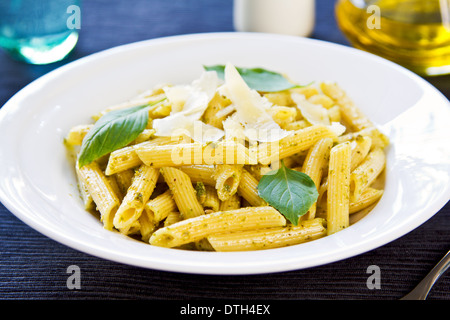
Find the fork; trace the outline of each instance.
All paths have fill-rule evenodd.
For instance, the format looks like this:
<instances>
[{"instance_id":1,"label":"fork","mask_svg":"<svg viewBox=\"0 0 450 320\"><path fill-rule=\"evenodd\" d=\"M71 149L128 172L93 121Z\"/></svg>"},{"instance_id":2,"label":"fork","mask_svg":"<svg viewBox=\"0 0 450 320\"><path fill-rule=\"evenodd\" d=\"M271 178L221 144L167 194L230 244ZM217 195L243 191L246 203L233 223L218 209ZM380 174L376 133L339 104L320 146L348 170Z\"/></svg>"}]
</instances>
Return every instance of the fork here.
<instances>
[{"instance_id":1,"label":"fork","mask_svg":"<svg viewBox=\"0 0 450 320\"><path fill-rule=\"evenodd\" d=\"M437 264L427 275L413 290L399 300L425 300L428 294L432 287L439 278L440 276L444 274L446 270L450 267L450 250Z\"/></svg>"}]
</instances>

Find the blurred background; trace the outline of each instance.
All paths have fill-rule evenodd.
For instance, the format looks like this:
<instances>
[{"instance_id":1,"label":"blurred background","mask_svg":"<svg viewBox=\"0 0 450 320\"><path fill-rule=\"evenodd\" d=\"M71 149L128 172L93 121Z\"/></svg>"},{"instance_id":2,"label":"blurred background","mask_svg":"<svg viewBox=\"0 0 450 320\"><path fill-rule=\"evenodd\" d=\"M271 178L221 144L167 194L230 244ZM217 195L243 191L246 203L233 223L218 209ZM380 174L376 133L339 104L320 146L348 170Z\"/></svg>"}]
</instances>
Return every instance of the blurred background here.
<instances>
[{"instance_id":1,"label":"blurred background","mask_svg":"<svg viewBox=\"0 0 450 320\"><path fill-rule=\"evenodd\" d=\"M83 0L81 4L81 27L79 31L79 38L75 48L65 60L51 64L34 66L13 60L5 50L0 50L0 105L4 104L11 95L36 78L64 64L90 54L116 46L138 41L161 37L183 34L207 32L230 32L235 31L233 20L233 0L135 0L131 1L121 0ZM347 43L346 39L338 29L334 17L334 1L326 0L317 1L318 10L317 19L311 37L341 43Z\"/></svg>"},{"instance_id":2,"label":"blurred background","mask_svg":"<svg viewBox=\"0 0 450 320\"><path fill-rule=\"evenodd\" d=\"M419 228L398 240L365 254L340 262L311 269L268 275L239 277L187 275L140 269L96 258L59 244L33 230L19 220L0 204L0 298L109 298L168 299L211 298L290 299L398 299L414 287L449 249L450 209L448 204L441 211ZM75 47L65 59L54 63L38 65L26 63L13 58L6 50L0 50L0 106L4 104L18 91L37 78L69 62L103 50L133 42L174 35L209 32L236 32L234 17L233 0L80 0L81 18L78 39ZM351 40L356 41L354 30L347 29L347 37L340 29L336 19L335 0L317 0L314 5L315 13L309 37L349 46ZM374 263L380 266L383 271L383 287L379 290L367 290L365 268ZM66 268L70 265L79 265L82 271L83 289L78 291L69 291L66 286L67 275ZM362 11L343 11L342 21L355 21L354 26L376 13L365 7L366 1L354 1L360 3ZM430 299L448 299L449 277L443 277L435 286L430 294ZM450 76L424 77L449 97L450 93ZM414 13L421 22L423 18L420 14L429 10L419 7ZM4 7L0 7L0 25L6 18ZM399 1L385 0L384 5L398 5ZM3 5L9 1L2 0Z\"/></svg>"}]
</instances>

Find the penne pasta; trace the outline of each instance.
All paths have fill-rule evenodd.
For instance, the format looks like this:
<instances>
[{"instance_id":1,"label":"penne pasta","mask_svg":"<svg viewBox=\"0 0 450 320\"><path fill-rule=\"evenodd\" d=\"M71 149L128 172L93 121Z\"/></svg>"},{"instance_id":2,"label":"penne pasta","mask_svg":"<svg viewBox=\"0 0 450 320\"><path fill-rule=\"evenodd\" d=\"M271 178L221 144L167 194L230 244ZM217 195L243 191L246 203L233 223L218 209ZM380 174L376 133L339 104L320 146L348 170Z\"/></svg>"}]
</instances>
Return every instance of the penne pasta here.
<instances>
[{"instance_id":1,"label":"penne pasta","mask_svg":"<svg viewBox=\"0 0 450 320\"><path fill-rule=\"evenodd\" d=\"M219 211L224 211L233 210L241 208L241 200L239 195L237 194L235 194L223 201L222 200L219 207Z\"/></svg>"},{"instance_id":2,"label":"penne pasta","mask_svg":"<svg viewBox=\"0 0 450 320\"><path fill-rule=\"evenodd\" d=\"M150 237L152 233L156 228L157 227L156 223L152 220L150 218L144 211L139 218L138 220L139 224L139 233L140 231L142 241L147 242L148 242Z\"/></svg>"},{"instance_id":3,"label":"penne pasta","mask_svg":"<svg viewBox=\"0 0 450 320\"><path fill-rule=\"evenodd\" d=\"M108 161L107 166L105 171L106 175L111 175L123 171L137 167L143 163L137 154L136 149L146 146L158 145L165 144L170 144L171 142L170 138L162 137L157 138L137 144L125 147L115 151L111 152Z\"/></svg>"},{"instance_id":4,"label":"penne pasta","mask_svg":"<svg viewBox=\"0 0 450 320\"><path fill-rule=\"evenodd\" d=\"M192 182L195 183L200 182L206 185L208 185L215 186L216 182L215 178L214 177L216 171L214 166L210 165L194 165L190 166L182 166L178 168L188 175Z\"/></svg>"},{"instance_id":5,"label":"penne pasta","mask_svg":"<svg viewBox=\"0 0 450 320\"><path fill-rule=\"evenodd\" d=\"M77 179L78 185L78 189L80 193L80 195L83 201L84 207L87 210L95 209L95 204L94 202L91 194L87 188L86 184L83 178L80 174L80 172L78 168L76 168Z\"/></svg>"},{"instance_id":6,"label":"penne pasta","mask_svg":"<svg viewBox=\"0 0 450 320\"><path fill-rule=\"evenodd\" d=\"M205 165L228 164L244 164L249 163L249 156L248 149L241 144L229 141L225 141L220 143L210 143L205 146L200 143L187 143L172 145L146 145L136 148L135 151L141 161L149 166L156 167L175 167L193 165Z\"/></svg>"},{"instance_id":7,"label":"penne pasta","mask_svg":"<svg viewBox=\"0 0 450 320\"><path fill-rule=\"evenodd\" d=\"M155 224L157 224L165 219L169 213L177 210L177 206L175 201L170 190L168 190L163 193L152 199L147 202L144 207L145 212L149 219L151 221Z\"/></svg>"},{"instance_id":8,"label":"penne pasta","mask_svg":"<svg viewBox=\"0 0 450 320\"><path fill-rule=\"evenodd\" d=\"M291 95L289 91L281 91L283 92L265 93L264 92L263 96L268 99L268 101L269 101L275 105L280 106L289 106L294 104L293 99L292 101Z\"/></svg>"},{"instance_id":9,"label":"penne pasta","mask_svg":"<svg viewBox=\"0 0 450 320\"><path fill-rule=\"evenodd\" d=\"M295 245L328 236L346 228L368 214L382 197L388 138L370 121L337 83L327 82L285 88L275 92L253 89L252 85L260 85L270 77L282 77L294 84L288 77L261 69L236 68L228 63L221 74L221 66L204 67L206 73L190 84L164 84L146 90L126 101L109 106L92 117L95 123L73 126L64 139L70 160L76 163L75 170L82 207L99 214L103 227L155 246L187 250L227 252L272 249ZM247 83L246 72L250 72L256 83ZM89 143L83 138L91 131Z\"/></svg>"},{"instance_id":10,"label":"penne pasta","mask_svg":"<svg viewBox=\"0 0 450 320\"><path fill-rule=\"evenodd\" d=\"M67 135L65 139L65 141L68 145L73 146L81 146L83 140L86 135L93 126L94 125L88 124L90 125L79 125L72 128L71 129Z\"/></svg>"},{"instance_id":11,"label":"penne pasta","mask_svg":"<svg viewBox=\"0 0 450 320\"><path fill-rule=\"evenodd\" d=\"M141 165L136 171L136 172L131 185L128 189L126 194L114 218L114 226L118 229L128 230L134 222L138 220L141 215L146 203L149 199L156 185L159 174L159 170L149 167L145 165Z\"/></svg>"},{"instance_id":12,"label":"penne pasta","mask_svg":"<svg viewBox=\"0 0 450 320\"><path fill-rule=\"evenodd\" d=\"M385 154L381 148L376 147L376 148L369 152L367 156L355 170L351 173L350 180L350 187L351 197L352 201L357 201L366 188L370 186L380 174L383 170L385 166L386 160Z\"/></svg>"},{"instance_id":13,"label":"penne pasta","mask_svg":"<svg viewBox=\"0 0 450 320\"><path fill-rule=\"evenodd\" d=\"M376 189L369 187L367 187L356 201L350 201L349 208L349 213L352 214L362 210L365 209L378 201L381 197L384 191L382 190Z\"/></svg>"},{"instance_id":14,"label":"penne pasta","mask_svg":"<svg viewBox=\"0 0 450 320\"><path fill-rule=\"evenodd\" d=\"M267 205L267 203L259 196L257 188L258 182L249 172L244 169L242 169L241 179L238 188L238 193L247 201L253 206L258 207Z\"/></svg>"},{"instance_id":15,"label":"penne pasta","mask_svg":"<svg viewBox=\"0 0 450 320\"><path fill-rule=\"evenodd\" d=\"M244 166L244 169L247 171L258 181L260 180L262 176L266 174L272 170L268 165L264 165L258 164L256 165Z\"/></svg>"},{"instance_id":16,"label":"penne pasta","mask_svg":"<svg viewBox=\"0 0 450 320\"><path fill-rule=\"evenodd\" d=\"M278 227L235 232L222 233L209 235L207 239L209 243L215 251L221 252L234 251L244 251L270 249L295 245L321 238L327 235L326 224L326 220L319 218L303 221L297 226L290 225L282 227Z\"/></svg>"},{"instance_id":17,"label":"penne pasta","mask_svg":"<svg viewBox=\"0 0 450 320\"><path fill-rule=\"evenodd\" d=\"M271 115L273 120L281 127L284 128L287 124L291 123L296 120L297 114L297 110L295 107L279 106L273 106L270 110L269 114Z\"/></svg>"},{"instance_id":18,"label":"penne pasta","mask_svg":"<svg viewBox=\"0 0 450 320\"><path fill-rule=\"evenodd\" d=\"M221 164L217 165L216 164L214 177L216 180L215 188L217 189L218 198L222 201L226 200L236 193L239 185L242 173L243 165L236 165Z\"/></svg>"},{"instance_id":19,"label":"penne pasta","mask_svg":"<svg viewBox=\"0 0 450 320\"><path fill-rule=\"evenodd\" d=\"M76 165L77 174L82 184L90 194L100 214L100 219L103 223L105 229L112 230L114 226L113 224L113 220L120 204L120 201L103 172L101 170L99 166L96 162L93 162L80 168Z\"/></svg>"},{"instance_id":20,"label":"penne pasta","mask_svg":"<svg viewBox=\"0 0 450 320\"><path fill-rule=\"evenodd\" d=\"M373 127L372 122L355 106L353 102L348 96L344 90L336 83L332 83L322 82L321 85L321 90L338 104L340 108L343 120L353 131L357 131Z\"/></svg>"},{"instance_id":21,"label":"penne pasta","mask_svg":"<svg viewBox=\"0 0 450 320\"><path fill-rule=\"evenodd\" d=\"M331 108L335 107L335 103L333 99L326 95L321 93L320 93L312 96L307 99L310 102L314 104L318 104L327 109L331 109Z\"/></svg>"},{"instance_id":22,"label":"penne pasta","mask_svg":"<svg viewBox=\"0 0 450 320\"><path fill-rule=\"evenodd\" d=\"M350 181L351 151L350 142L346 142L335 146L330 150L330 158L328 172L327 205L327 234L330 235L335 233L349 226L349 215Z\"/></svg>"},{"instance_id":23,"label":"penne pasta","mask_svg":"<svg viewBox=\"0 0 450 320\"><path fill-rule=\"evenodd\" d=\"M325 170L327 170L329 158L330 151L332 147L333 141L331 138L324 138L326 139L319 140L309 151L303 164L301 171L311 177L315 184L318 189L320 186L321 179ZM302 220L314 219L315 215L316 207L316 202L310 208L306 214L302 216Z\"/></svg>"},{"instance_id":24,"label":"penne pasta","mask_svg":"<svg viewBox=\"0 0 450 320\"><path fill-rule=\"evenodd\" d=\"M361 136L366 137L370 137L371 139L371 148L378 147L382 148L383 150L388 144L389 146L389 140L387 136L383 134L380 130L374 127L369 128L358 131L345 134L337 138L337 142L340 143L357 139L357 137Z\"/></svg>"},{"instance_id":25,"label":"penne pasta","mask_svg":"<svg viewBox=\"0 0 450 320\"><path fill-rule=\"evenodd\" d=\"M353 142L352 140L351 147L352 147L351 152L351 171L355 170L358 165L365 159L369 152L371 148L372 144L372 139L368 136L357 136Z\"/></svg>"},{"instance_id":26,"label":"penne pasta","mask_svg":"<svg viewBox=\"0 0 450 320\"><path fill-rule=\"evenodd\" d=\"M170 212L167 216L165 220L164 221L164 227L170 226L171 225L177 222L182 221L182 218L180 213L178 212Z\"/></svg>"},{"instance_id":27,"label":"penne pasta","mask_svg":"<svg viewBox=\"0 0 450 320\"><path fill-rule=\"evenodd\" d=\"M204 208L205 212L214 212L219 211L220 201L217 192L215 188L211 186L206 186L205 189L205 198L202 204L203 208Z\"/></svg>"},{"instance_id":28,"label":"penne pasta","mask_svg":"<svg viewBox=\"0 0 450 320\"><path fill-rule=\"evenodd\" d=\"M285 218L276 210L271 207L270 206L255 208L243 208L235 210L211 213L193 218L184 220L166 227L159 229L153 233L150 239L150 244L157 246L170 247L174 247L193 242L198 241L212 234L216 234L225 232L240 231L258 228L267 228L280 226L284 226L286 222Z\"/></svg>"},{"instance_id":29,"label":"penne pasta","mask_svg":"<svg viewBox=\"0 0 450 320\"><path fill-rule=\"evenodd\" d=\"M321 125L314 125L294 132L293 134L280 140L279 143L274 144L272 143L263 143L258 148L258 159L259 163L266 165L296 154L309 149L319 140L325 138L331 138L336 139L336 135L334 131L331 130L329 126Z\"/></svg>"},{"instance_id":30,"label":"penne pasta","mask_svg":"<svg viewBox=\"0 0 450 320\"><path fill-rule=\"evenodd\" d=\"M231 101L225 97L217 93L216 93L212 99L209 103L202 117L203 123L211 125L220 129L223 129L223 122L227 117L230 113L224 113L220 114L223 110L231 104Z\"/></svg>"},{"instance_id":31,"label":"penne pasta","mask_svg":"<svg viewBox=\"0 0 450 320\"><path fill-rule=\"evenodd\" d=\"M206 195L206 187L204 183L202 182L197 182L195 185L195 190L197 198L199 202L199 203L203 205L204 201L205 203Z\"/></svg>"},{"instance_id":32,"label":"penne pasta","mask_svg":"<svg viewBox=\"0 0 450 320\"><path fill-rule=\"evenodd\" d=\"M122 195L126 194L127 190L131 186L132 180L134 176L134 170L132 169L126 169L128 170L121 171L114 174L115 179L120 190Z\"/></svg>"},{"instance_id":33,"label":"penne pasta","mask_svg":"<svg viewBox=\"0 0 450 320\"><path fill-rule=\"evenodd\" d=\"M192 182L187 174L180 170L176 168L168 167L164 167L160 169L165 181L169 187L173 196L173 198L181 215L183 219L188 219L205 214L202 206L199 202L194 188Z\"/></svg>"}]
</instances>

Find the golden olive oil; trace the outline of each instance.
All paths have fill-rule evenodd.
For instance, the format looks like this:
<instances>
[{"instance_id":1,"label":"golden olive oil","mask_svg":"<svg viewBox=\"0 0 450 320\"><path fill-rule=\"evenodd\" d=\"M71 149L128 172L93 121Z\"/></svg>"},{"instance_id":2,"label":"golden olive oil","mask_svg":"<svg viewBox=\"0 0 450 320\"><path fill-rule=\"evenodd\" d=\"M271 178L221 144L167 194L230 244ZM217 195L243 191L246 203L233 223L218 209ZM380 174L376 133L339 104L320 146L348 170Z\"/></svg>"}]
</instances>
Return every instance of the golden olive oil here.
<instances>
[{"instance_id":1,"label":"golden olive oil","mask_svg":"<svg viewBox=\"0 0 450 320\"><path fill-rule=\"evenodd\" d=\"M376 54L399 64L421 75L430 76L450 73L450 0L338 0L336 6L336 17L339 27L354 47Z\"/></svg>"}]
</instances>

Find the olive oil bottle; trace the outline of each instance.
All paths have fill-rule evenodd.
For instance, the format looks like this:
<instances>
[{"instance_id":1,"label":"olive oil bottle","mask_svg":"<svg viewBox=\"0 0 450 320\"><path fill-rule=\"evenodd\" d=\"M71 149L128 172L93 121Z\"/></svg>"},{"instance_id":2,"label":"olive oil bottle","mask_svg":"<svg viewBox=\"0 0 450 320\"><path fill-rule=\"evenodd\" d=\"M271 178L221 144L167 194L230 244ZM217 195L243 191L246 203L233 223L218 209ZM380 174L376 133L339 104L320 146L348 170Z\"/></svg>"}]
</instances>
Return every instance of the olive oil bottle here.
<instances>
[{"instance_id":1,"label":"olive oil bottle","mask_svg":"<svg viewBox=\"0 0 450 320\"><path fill-rule=\"evenodd\" d=\"M450 0L338 0L336 4L336 17L339 27L352 45L360 49L368 51L393 61L423 76L430 76L446 74L450 74Z\"/></svg>"}]
</instances>

